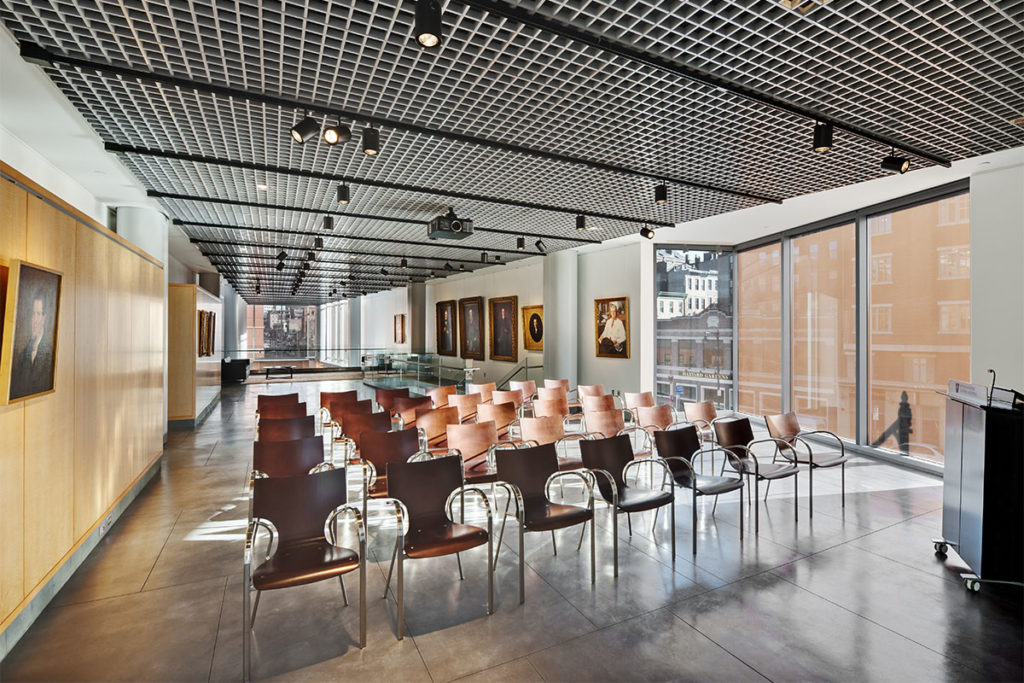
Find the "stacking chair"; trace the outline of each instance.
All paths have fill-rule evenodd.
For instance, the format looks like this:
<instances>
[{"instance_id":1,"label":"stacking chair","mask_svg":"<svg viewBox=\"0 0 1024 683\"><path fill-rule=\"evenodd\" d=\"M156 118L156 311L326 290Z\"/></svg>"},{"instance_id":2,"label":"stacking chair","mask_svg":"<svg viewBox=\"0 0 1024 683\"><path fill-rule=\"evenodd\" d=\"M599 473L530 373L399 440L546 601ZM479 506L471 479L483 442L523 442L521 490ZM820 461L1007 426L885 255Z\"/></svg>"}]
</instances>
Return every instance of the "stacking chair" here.
<instances>
[{"instance_id":1,"label":"stacking chair","mask_svg":"<svg viewBox=\"0 0 1024 683\"><path fill-rule=\"evenodd\" d=\"M565 433L565 419L558 415L545 416L520 419L520 427L521 437L524 442L533 443L540 445L553 444L558 452L558 447L561 446L561 452L559 456L559 469L563 471L582 468L582 461L578 458L567 456L567 445L569 441L591 438L586 434L581 432L570 434Z\"/></svg>"},{"instance_id":2,"label":"stacking chair","mask_svg":"<svg viewBox=\"0 0 1024 683\"><path fill-rule=\"evenodd\" d=\"M260 421L271 419L288 419L300 417L307 415L307 408L305 402L297 402L295 403L274 403L264 406L258 414Z\"/></svg>"},{"instance_id":3,"label":"stacking chair","mask_svg":"<svg viewBox=\"0 0 1024 683\"><path fill-rule=\"evenodd\" d=\"M257 441L290 441L315 436L315 416L307 415L302 417L278 419L261 419L257 436Z\"/></svg>"},{"instance_id":4,"label":"stacking chair","mask_svg":"<svg viewBox=\"0 0 1024 683\"><path fill-rule=\"evenodd\" d=\"M544 379L543 387L548 389L560 387L564 389L567 394L570 390L569 379Z\"/></svg>"},{"instance_id":5,"label":"stacking chair","mask_svg":"<svg viewBox=\"0 0 1024 683\"><path fill-rule=\"evenodd\" d=\"M467 383L466 388L466 394L481 394L481 403L485 403L491 401L492 395L496 388L495 382L477 384L471 383Z\"/></svg>"},{"instance_id":6,"label":"stacking chair","mask_svg":"<svg viewBox=\"0 0 1024 683\"><path fill-rule=\"evenodd\" d=\"M290 394L261 394L257 396L257 417L265 407L275 405L299 403L298 393L292 393Z\"/></svg>"},{"instance_id":7,"label":"stacking chair","mask_svg":"<svg viewBox=\"0 0 1024 683\"><path fill-rule=\"evenodd\" d=\"M402 463L390 462L386 469L389 497L393 499L397 526L399 531L385 589L385 598L389 589L392 572L397 556L397 639L402 640L404 636L404 560L456 554L461 578L463 579L460 553L487 543L488 577L488 616L493 612L493 523L490 502L481 488L463 485L463 464L458 456L447 456L434 459ZM456 523L451 519L452 503L457 499L463 499L465 493L473 493L481 499L487 513L487 529ZM403 505L408 516L407 532L402 531L405 527L402 510Z\"/></svg>"},{"instance_id":8,"label":"stacking chair","mask_svg":"<svg viewBox=\"0 0 1024 683\"><path fill-rule=\"evenodd\" d=\"M333 419L331 412L331 406L334 402L340 405L358 400L358 393L355 389L350 391L334 392L320 392L320 415L322 427L328 427Z\"/></svg>"},{"instance_id":9,"label":"stacking chair","mask_svg":"<svg viewBox=\"0 0 1024 683\"><path fill-rule=\"evenodd\" d=\"M552 415L556 415L560 417L567 417L569 414L569 403L562 392L553 398L538 398L533 401L533 415L536 417L542 417ZM539 393L545 389L538 389Z\"/></svg>"},{"instance_id":10,"label":"stacking chair","mask_svg":"<svg viewBox=\"0 0 1024 683\"><path fill-rule=\"evenodd\" d=\"M554 445L546 444L541 446L523 448L515 451L501 450L495 453L498 484L508 492L509 499L516 502L515 516L518 523L519 539L519 567L520 605L525 601L524 578L524 532L551 531L553 551L557 554L554 531L571 526L593 522L594 510L593 488L589 478L579 471L559 471L558 460ZM568 476L577 477L582 480L588 499L586 507L558 504L551 501L549 495L550 486L557 480ZM595 536L594 523L590 523L591 583L596 582ZM500 554L501 539L499 535L498 550Z\"/></svg>"},{"instance_id":11,"label":"stacking chair","mask_svg":"<svg viewBox=\"0 0 1024 683\"><path fill-rule=\"evenodd\" d=\"M501 443L498 438L495 422L466 423L447 426L447 448L458 453L464 464L464 477L467 483L493 483L496 479L492 455L495 450L503 446L515 449L515 445L510 442Z\"/></svg>"},{"instance_id":12,"label":"stacking chair","mask_svg":"<svg viewBox=\"0 0 1024 683\"><path fill-rule=\"evenodd\" d=\"M739 474L754 478L754 492L752 498L755 509L755 534L759 529L759 514L758 485L761 480L770 481L792 476L794 480L794 520L798 520L798 494L797 479L798 469L796 465L791 463L760 463L751 447L758 444L772 443L778 453L780 442L788 447L785 442L774 438L754 439L749 418L732 418L714 421L714 428L718 445L731 453L733 457L729 458L730 464Z\"/></svg>"},{"instance_id":13,"label":"stacking chair","mask_svg":"<svg viewBox=\"0 0 1024 683\"><path fill-rule=\"evenodd\" d=\"M584 397L601 396L606 395L607 393L603 384L596 384L592 385L577 385L577 395L581 402Z\"/></svg>"},{"instance_id":14,"label":"stacking chair","mask_svg":"<svg viewBox=\"0 0 1024 683\"><path fill-rule=\"evenodd\" d=\"M428 411L421 409L416 410L416 425L420 434L422 450L447 448L447 426L451 424L460 424L458 409L454 405L441 408L435 408Z\"/></svg>"},{"instance_id":15,"label":"stacking chair","mask_svg":"<svg viewBox=\"0 0 1024 683\"><path fill-rule=\"evenodd\" d=\"M565 401L569 410L573 408L579 408L580 404L578 400L572 402L569 398L568 380L545 380L545 386L537 389L537 398L543 400L548 400L560 398Z\"/></svg>"},{"instance_id":16,"label":"stacking chair","mask_svg":"<svg viewBox=\"0 0 1024 683\"><path fill-rule=\"evenodd\" d=\"M483 403L478 406L477 411L477 422L493 422L497 431L497 438L502 439L509 437L510 426L517 421L517 412L515 404L511 402L506 402L502 403Z\"/></svg>"},{"instance_id":17,"label":"stacking chair","mask_svg":"<svg viewBox=\"0 0 1024 683\"><path fill-rule=\"evenodd\" d=\"M651 511L669 504L671 510L671 545L673 566L676 554L674 489L668 481L669 490L660 490L635 487L626 485L626 477L630 468L651 462L658 464L668 473L668 465L659 459L635 460L628 434L608 438L579 441L583 464L595 480L601 497L613 507L613 540L614 576L618 576L618 524L617 517L620 512L626 512L631 534L630 513Z\"/></svg>"},{"instance_id":18,"label":"stacking chair","mask_svg":"<svg viewBox=\"0 0 1024 683\"><path fill-rule=\"evenodd\" d=\"M253 468L257 478L272 477L305 476L314 470L331 469L330 463L325 462L323 436L315 436L289 441L256 441L253 445Z\"/></svg>"},{"instance_id":19,"label":"stacking chair","mask_svg":"<svg viewBox=\"0 0 1024 683\"><path fill-rule=\"evenodd\" d=\"M648 458L653 454L651 436L646 430L636 426L627 427L625 421L628 411L620 409L611 409L583 413L585 431L593 437L604 438L624 434L631 436L631 445L635 458ZM642 444L638 447L636 439L639 435Z\"/></svg>"},{"instance_id":20,"label":"stacking chair","mask_svg":"<svg viewBox=\"0 0 1024 683\"><path fill-rule=\"evenodd\" d=\"M636 418L637 413L636 409L643 407L655 407L654 395L650 392L645 392L635 393L627 392L623 394L624 407L632 412Z\"/></svg>"},{"instance_id":21,"label":"stacking chair","mask_svg":"<svg viewBox=\"0 0 1024 683\"><path fill-rule=\"evenodd\" d=\"M359 570L360 629L359 645L362 649L366 643L366 538L362 517L356 508L346 504L346 473L342 468L310 475L278 478L250 478L250 512L245 542L243 573L243 679L250 679L251 639L260 597L263 591L297 586L338 577L344 602L348 604L343 581L343 574ZM338 521L348 515L354 517L358 541L358 551L337 545ZM270 534L264 561L254 556L254 549L257 533L260 526ZM256 590L256 597L250 608L251 590Z\"/></svg>"},{"instance_id":22,"label":"stacking chair","mask_svg":"<svg viewBox=\"0 0 1024 683\"><path fill-rule=\"evenodd\" d=\"M475 420L477 411L477 407L483 400L481 394L466 394L462 395L454 394L449 396L449 405L457 407L461 422L470 422Z\"/></svg>"},{"instance_id":23,"label":"stacking chair","mask_svg":"<svg viewBox=\"0 0 1024 683\"><path fill-rule=\"evenodd\" d=\"M765 416L770 437L776 438L780 456L792 463L808 465L809 489L809 516L813 518L813 475L815 469L841 466L841 506L845 508L845 464L849 459L845 453L845 444L836 434L825 430L801 430L798 418L792 411L781 415ZM812 435L826 435L835 440L839 447L839 455L815 455L808 441L804 437ZM802 453L797 447L802 446Z\"/></svg>"},{"instance_id":24,"label":"stacking chair","mask_svg":"<svg viewBox=\"0 0 1024 683\"><path fill-rule=\"evenodd\" d=\"M691 523L693 542L693 554L697 555L697 496L716 496L715 503L716 508L718 495L736 490L739 490L740 516L740 539L743 540L743 479L739 474L735 477L698 475L694 467L693 460L708 453L711 449L702 449L699 435L695 426L687 425L675 429L654 431L653 435L659 458L667 463L673 480L680 487L690 489L692 494L692 518ZM717 447L710 448L722 450L728 458L733 457L730 451Z\"/></svg>"},{"instance_id":25,"label":"stacking chair","mask_svg":"<svg viewBox=\"0 0 1024 683\"><path fill-rule=\"evenodd\" d=\"M506 391L501 391L497 390L491 393L491 402L495 404L510 403L514 405L517 411L524 405L524 398L522 390L518 389L513 389Z\"/></svg>"},{"instance_id":26,"label":"stacking chair","mask_svg":"<svg viewBox=\"0 0 1024 683\"><path fill-rule=\"evenodd\" d=\"M422 409L432 409L432 400L428 397L396 397L393 402L392 413L399 418L399 427L404 429L411 426L415 426L416 420L416 411Z\"/></svg>"},{"instance_id":27,"label":"stacking chair","mask_svg":"<svg viewBox=\"0 0 1024 683\"><path fill-rule=\"evenodd\" d=\"M373 403L372 399L356 400L341 399L341 401L333 401L328 404L327 409L331 419L337 430L344 431L344 424L345 416L351 414L370 414L373 410Z\"/></svg>"},{"instance_id":28,"label":"stacking chair","mask_svg":"<svg viewBox=\"0 0 1024 683\"><path fill-rule=\"evenodd\" d=\"M637 425L642 428L652 432L656 430L664 430L669 429L674 422L674 416L671 407L666 405L653 406L638 406L634 407Z\"/></svg>"},{"instance_id":29,"label":"stacking chair","mask_svg":"<svg viewBox=\"0 0 1024 683\"><path fill-rule=\"evenodd\" d=\"M387 412L378 412L367 414L350 414L346 416L344 431L344 435L341 440L349 443L352 450L350 456L354 457L359 451L363 434L369 431L382 432L388 432L392 430L391 414Z\"/></svg>"},{"instance_id":30,"label":"stacking chair","mask_svg":"<svg viewBox=\"0 0 1024 683\"><path fill-rule=\"evenodd\" d=\"M375 391L375 401L380 408L385 411L392 411L394 399L400 397L405 398L409 398L409 389L405 388L387 389L378 387Z\"/></svg>"},{"instance_id":31,"label":"stacking chair","mask_svg":"<svg viewBox=\"0 0 1024 683\"><path fill-rule=\"evenodd\" d=\"M361 439L360 464L364 465L364 473L362 485L363 497L363 518L367 521L367 503L369 498L388 497L387 466L395 462L405 462L421 451L419 437L416 428L411 427L403 430L386 432L368 431L363 433Z\"/></svg>"},{"instance_id":32,"label":"stacking chair","mask_svg":"<svg viewBox=\"0 0 1024 683\"><path fill-rule=\"evenodd\" d=\"M510 390L521 390L524 403L528 403L532 401L537 392L536 382L533 380L526 380L522 381L510 381L509 384Z\"/></svg>"},{"instance_id":33,"label":"stacking chair","mask_svg":"<svg viewBox=\"0 0 1024 683\"><path fill-rule=\"evenodd\" d=\"M432 388L427 390L427 395L431 398L434 408L448 407L449 403L449 397L457 392L457 386L453 385L445 385Z\"/></svg>"},{"instance_id":34,"label":"stacking chair","mask_svg":"<svg viewBox=\"0 0 1024 683\"><path fill-rule=\"evenodd\" d=\"M696 426L703 442L714 440L716 433L714 425L718 418L715 406L711 401L703 401L699 402L684 402L684 413L686 421Z\"/></svg>"}]
</instances>

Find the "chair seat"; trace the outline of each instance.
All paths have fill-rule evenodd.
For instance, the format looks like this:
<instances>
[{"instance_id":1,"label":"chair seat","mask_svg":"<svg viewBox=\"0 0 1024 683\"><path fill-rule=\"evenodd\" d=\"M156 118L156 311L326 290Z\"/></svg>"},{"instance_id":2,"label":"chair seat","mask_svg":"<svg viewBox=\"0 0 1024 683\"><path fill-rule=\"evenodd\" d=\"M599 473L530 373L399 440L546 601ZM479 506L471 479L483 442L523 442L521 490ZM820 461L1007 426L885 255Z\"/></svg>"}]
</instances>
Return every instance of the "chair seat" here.
<instances>
[{"instance_id":1,"label":"chair seat","mask_svg":"<svg viewBox=\"0 0 1024 683\"><path fill-rule=\"evenodd\" d=\"M563 528L583 523L593 518L592 511L584 507L557 504L538 498L533 498L524 500L524 526L527 531L545 531Z\"/></svg>"},{"instance_id":2,"label":"chair seat","mask_svg":"<svg viewBox=\"0 0 1024 683\"><path fill-rule=\"evenodd\" d=\"M492 483L497 481L497 472L488 462L483 456L470 462L465 463L464 468L464 479L467 484L471 484Z\"/></svg>"},{"instance_id":3,"label":"chair seat","mask_svg":"<svg viewBox=\"0 0 1024 683\"><path fill-rule=\"evenodd\" d=\"M849 457L840 455L818 456L814 457L813 462L807 454L802 454L795 459L798 464L810 464L814 467L819 468L836 466L848 461Z\"/></svg>"},{"instance_id":4,"label":"chair seat","mask_svg":"<svg viewBox=\"0 0 1024 683\"><path fill-rule=\"evenodd\" d=\"M742 488L743 484L742 479L733 477L709 476L705 476L697 475L696 487L698 495L716 495L728 492ZM684 485L689 487L689 484Z\"/></svg>"},{"instance_id":5,"label":"chair seat","mask_svg":"<svg viewBox=\"0 0 1024 683\"><path fill-rule=\"evenodd\" d=\"M438 526L432 526L426 530L410 529L405 538L405 554L411 558L421 558L442 556L462 552L486 543L488 539L486 530L478 527L451 522L447 522Z\"/></svg>"},{"instance_id":6,"label":"chair seat","mask_svg":"<svg viewBox=\"0 0 1024 683\"><path fill-rule=\"evenodd\" d=\"M256 568L252 576L253 586L258 590L270 590L307 584L347 573L358 568L359 562L358 554L354 550L331 545L324 538L306 541L289 543L279 546L271 558Z\"/></svg>"},{"instance_id":7,"label":"chair seat","mask_svg":"<svg viewBox=\"0 0 1024 683\"><path fill-rule=\"evenodd\" d=\"M673 497L674 492L631 487L620 490L618 503L621 510L627 512L640 512L657 508L669 503Z\"/></svg>"},{"instance_id":8,"label":"chair seat","mask_svg":"<svg viewBox=\"0 0 1024 683\"><path fill-rule=\"evenodd\" d=\"M767 480L772 480L794 475L798 472L797 466L789 463L759 463L757 472L760 479ZM745 474L754 474L754 469L751 467L745 469Z\"/></svg>"}]
</instances>

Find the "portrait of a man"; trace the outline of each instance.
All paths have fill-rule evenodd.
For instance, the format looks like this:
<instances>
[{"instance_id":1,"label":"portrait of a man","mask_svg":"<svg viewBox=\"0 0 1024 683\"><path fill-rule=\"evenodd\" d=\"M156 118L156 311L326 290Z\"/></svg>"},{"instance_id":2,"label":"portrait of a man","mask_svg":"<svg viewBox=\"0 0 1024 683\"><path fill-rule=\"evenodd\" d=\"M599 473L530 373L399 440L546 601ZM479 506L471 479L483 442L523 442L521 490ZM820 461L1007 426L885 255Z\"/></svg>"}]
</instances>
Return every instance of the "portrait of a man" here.
<instances>
[{"instance_id":1,"label":"portrait of a man","mask_svg":"<svg viewBox=\"0 0 1024 683\"><path fill-rule=\"evenodd\" d=\"M456 337L455 304L454 300L436 302L436 329L437 341L436 348L439 355L456 356L455 341Z\"/></svg>"},{"instance_id":2,"label":"portrait of a man","mask_svg":"<svg viewBox=\"0 0 1024 683\"><path fill-rule=\"evenodd\" d=\"M628 303L628 297L595 300L596 352L597 357L629 358Z\"/></svg>"},{"instance_id":3,"label":"portrait of a man","mask_svg":"<svg viewBox=\"0 0 1024 683\"><path fill-rule=\"evenodd\" d=\"M482 297L459 299L459 316L461 351L461 358L484 360L482 319L484 313Z\"/></svg>"},{"instance_id":4,"label":"portrait of a man","mask_svg":"<svg viewBox=\"0 0 1024 683\"><path fill-rule=\"evenodd\" d=\"M14 401L53 391L55 387L56 348L60 298L61 277L59 273L21 262L14 261L9 276L4 345L4 371L0 376L10 381L3 383L7 391L5 397L6 401Z\"/></svg>"},{"instance_id":5,"label":"portrait of a man","mask_svg":"<svg viewBox=\"0 0 1024 683\"><path fill-rule=\"evenodd\" d=\"M514 297L507 297L493 298L489 300L490 316L490 333L491 341L490 356L492 360L497 360L514 362L518 361L518 326L517 322L518 304L518 298Z\"/></svg>"},{"instance_id":6,"label":"portrait of a man","mask_svg":"<svg viewBox=\"0 0 1024 683\"><path fill-rule=\"evenodd\" d=\"M522 315L524 330L524 348L529 351L538 350L543 350L543 335L544 331L543 310L543 306L538 305L536 306L526 306L522 307Z\"/></svg>"}]
</instances>

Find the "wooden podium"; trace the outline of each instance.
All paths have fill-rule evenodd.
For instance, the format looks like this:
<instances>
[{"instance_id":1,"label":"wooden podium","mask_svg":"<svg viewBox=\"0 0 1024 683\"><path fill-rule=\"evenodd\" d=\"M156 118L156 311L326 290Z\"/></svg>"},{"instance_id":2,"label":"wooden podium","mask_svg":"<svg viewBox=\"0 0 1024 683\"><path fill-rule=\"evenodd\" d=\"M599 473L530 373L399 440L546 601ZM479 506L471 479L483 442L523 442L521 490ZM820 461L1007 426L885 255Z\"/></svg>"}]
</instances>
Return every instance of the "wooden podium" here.
<instances>
[{"instance_id":1,"label":"wooden podium","mask_svg":"<svg viewBox=\"0 0 1024 683\"><path fill-rule=\"evenodd\" d=\"M948 545L953 547L974 573L962 575L969 590L978 591L982 582L992 582L1021 584L1024 580L1024 396L1012 390L994 389L991 401L984 387L951 381L946 406L944 487L943 492L943 538L934 540L936 554L945 554Z\"/></svg>"}]
</instances>

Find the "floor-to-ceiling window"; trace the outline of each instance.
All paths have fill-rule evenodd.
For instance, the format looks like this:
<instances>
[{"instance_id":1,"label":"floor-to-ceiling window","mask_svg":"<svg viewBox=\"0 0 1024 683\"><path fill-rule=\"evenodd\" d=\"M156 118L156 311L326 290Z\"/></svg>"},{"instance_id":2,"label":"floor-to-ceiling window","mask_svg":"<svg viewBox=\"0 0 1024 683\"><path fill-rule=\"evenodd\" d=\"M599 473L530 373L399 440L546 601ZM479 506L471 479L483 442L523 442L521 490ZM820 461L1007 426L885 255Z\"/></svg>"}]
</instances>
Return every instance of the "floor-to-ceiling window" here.
<instances>
[{"instance_id":1,"label":"floor-to-ceiling window","mask_svg":"<svg viewBox=\"0 0 1024 683\"><path fill-rule=\"evenodd\" d=\"M247 330L250 341L250 358L302 359L315 357L319 341L319 311L317 306L248 306L247 311Z\"/></svg>"},{"instance_id":2,"label":"floor-to-ceiling window","mask_svg":"<svg viewBox=\"0 0 1024 683\"><path fill-rule=\"evenodd\" d=\"M782 408L782 326L781 293L782 272L780 242L739 253L737 259L737 312L738 361L737 410L755 415L761 415L780 412Z\"/></svg>"}]
</instances>

